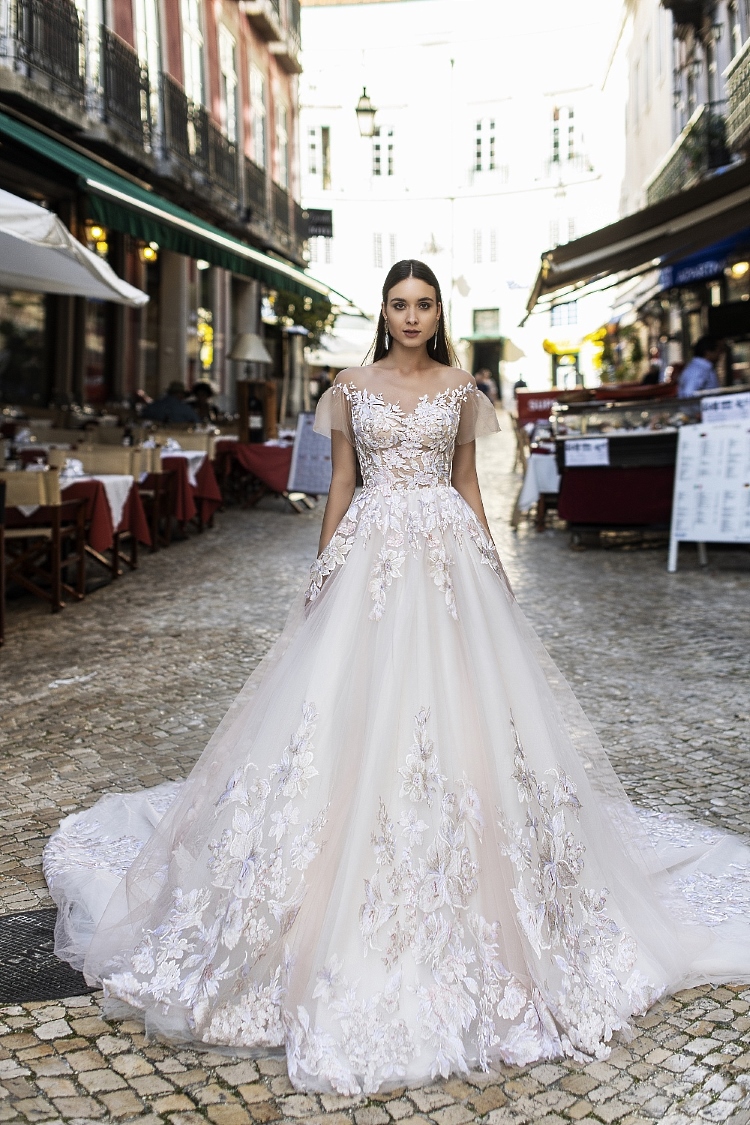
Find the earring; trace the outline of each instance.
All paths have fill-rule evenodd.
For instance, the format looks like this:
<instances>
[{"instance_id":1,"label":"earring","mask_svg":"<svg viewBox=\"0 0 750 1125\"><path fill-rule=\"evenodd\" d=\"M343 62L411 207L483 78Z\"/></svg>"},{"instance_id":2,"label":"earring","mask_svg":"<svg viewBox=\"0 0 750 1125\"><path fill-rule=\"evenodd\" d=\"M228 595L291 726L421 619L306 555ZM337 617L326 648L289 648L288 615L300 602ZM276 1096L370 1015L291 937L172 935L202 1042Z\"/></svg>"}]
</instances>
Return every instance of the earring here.
<instances>
[{"instance_id":1,"label":"earring","mask_svg":"<svg viewBox=\"0 0 750 1125\"><path fill-rule=\"evenodd\" d=\"M433 346L436 351L438 346L439 330L439 326L440 322L438 321L436 328L435 334L433 340Z\"/></svg>"},{"instance_id":2,"label":"earring","mask_svg":"<svg viewBox=\"0 0 750 1125\"><path fill-rule=\"evenodd\" d=\"M390 339L387 319L385 319L384 344L386 351L388 351L390 346Z\"/></svg>"}]
</instances>

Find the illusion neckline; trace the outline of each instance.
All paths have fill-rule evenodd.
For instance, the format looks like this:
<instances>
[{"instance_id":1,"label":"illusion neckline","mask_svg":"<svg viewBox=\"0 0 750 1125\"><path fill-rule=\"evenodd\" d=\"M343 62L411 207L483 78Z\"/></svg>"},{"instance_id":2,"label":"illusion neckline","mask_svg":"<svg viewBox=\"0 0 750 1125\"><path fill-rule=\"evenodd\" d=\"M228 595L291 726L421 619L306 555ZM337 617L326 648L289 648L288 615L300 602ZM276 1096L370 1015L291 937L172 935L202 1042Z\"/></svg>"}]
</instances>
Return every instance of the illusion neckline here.
<instances>
[{"instance_id":1,"label":"illusion neckline","mask_svg":"<svg viewBox=\"0 0 750 1125\"><path fill-rule=\"evenodd\" d=\"M351 380L350 382L338 384L348 392L354 391L366 399L376 400L384 407L388 407L404 418L414 416L423 405L434 405L440 400L464 392L468 393L474 390L474 385L470 383L464 384L438 392L432 398L427 394L419 397L416 406L411 410L405 411L400 403L396 403L386 399L382 393L370 391L366 388L360 388Z\"/></svg>"}]
</instances>

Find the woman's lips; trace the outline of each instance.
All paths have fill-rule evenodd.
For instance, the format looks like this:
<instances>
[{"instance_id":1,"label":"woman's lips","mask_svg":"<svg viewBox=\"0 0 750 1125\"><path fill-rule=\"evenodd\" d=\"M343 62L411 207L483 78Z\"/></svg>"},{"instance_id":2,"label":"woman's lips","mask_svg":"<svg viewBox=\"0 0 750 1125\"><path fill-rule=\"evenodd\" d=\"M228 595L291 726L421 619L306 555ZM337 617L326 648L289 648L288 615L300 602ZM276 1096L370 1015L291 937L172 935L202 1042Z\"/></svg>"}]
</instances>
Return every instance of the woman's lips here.
<instances>
[{"instance_id":1,"label":"woman's lips","mask_svg":"<svg viewBox=\"0 0 750 1125\"><path fill-rule=\"evenodd\" d=\"M419 330L404 330L404 335L411 337L415 337L421 334Z\"/></svg>"}]
</instances>

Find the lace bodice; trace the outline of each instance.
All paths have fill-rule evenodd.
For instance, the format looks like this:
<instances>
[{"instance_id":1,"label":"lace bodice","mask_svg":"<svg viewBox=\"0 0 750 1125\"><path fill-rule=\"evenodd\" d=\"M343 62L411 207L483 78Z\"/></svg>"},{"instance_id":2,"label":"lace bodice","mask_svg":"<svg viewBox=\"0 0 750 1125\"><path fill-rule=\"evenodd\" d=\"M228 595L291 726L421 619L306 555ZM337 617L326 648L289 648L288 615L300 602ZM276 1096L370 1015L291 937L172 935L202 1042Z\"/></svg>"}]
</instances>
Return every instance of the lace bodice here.
<instances>
[{"instance_id":1,"label":"lace bodice","mask_svg":"<svg viewBox=\"0 0 750 1125\"><path fill-rule=\"evenodd\" d=\"M315 429L330 433L331 428L341 429L356 448L365 488L388 492L414 488L450 486L453 453L457 442L471 440L479 433L488 433L497 428L495 413L489 400L470 383L442 391L433 398L421 396L413 410L407 411L398 404L387 401L380 395L349 382L336 384L321 401Z\"/></svg>"}]
</instances>

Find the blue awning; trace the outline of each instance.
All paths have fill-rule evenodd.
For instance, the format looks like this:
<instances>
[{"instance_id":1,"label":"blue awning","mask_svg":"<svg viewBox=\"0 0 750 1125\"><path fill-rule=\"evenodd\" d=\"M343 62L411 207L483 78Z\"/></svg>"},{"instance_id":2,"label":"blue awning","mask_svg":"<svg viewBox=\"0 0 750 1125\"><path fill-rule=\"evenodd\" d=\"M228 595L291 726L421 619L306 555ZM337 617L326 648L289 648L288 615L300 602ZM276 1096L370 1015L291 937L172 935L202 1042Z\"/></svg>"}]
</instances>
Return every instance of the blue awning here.
<instances>
[{"instance_id":1,"label":"blue awning","mask_svg":"<svg viewBox=\"0 0 750 1125\"><path fill-rule=\"evenodd\" d=\"M750 227L741 231L675 263L660 270L659 285L662 290L678 287L683 287L721 277L733 252L743 246L750 246Z\"/></svg>"}]
</instances>

